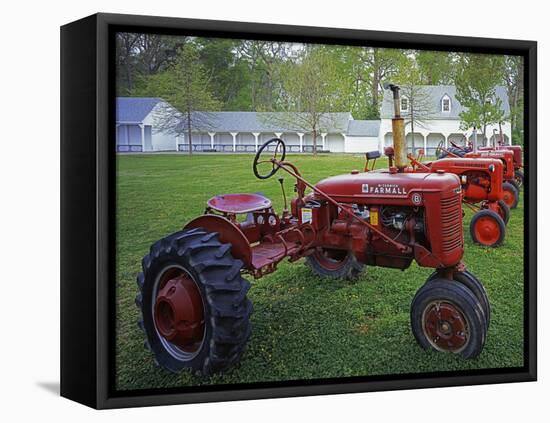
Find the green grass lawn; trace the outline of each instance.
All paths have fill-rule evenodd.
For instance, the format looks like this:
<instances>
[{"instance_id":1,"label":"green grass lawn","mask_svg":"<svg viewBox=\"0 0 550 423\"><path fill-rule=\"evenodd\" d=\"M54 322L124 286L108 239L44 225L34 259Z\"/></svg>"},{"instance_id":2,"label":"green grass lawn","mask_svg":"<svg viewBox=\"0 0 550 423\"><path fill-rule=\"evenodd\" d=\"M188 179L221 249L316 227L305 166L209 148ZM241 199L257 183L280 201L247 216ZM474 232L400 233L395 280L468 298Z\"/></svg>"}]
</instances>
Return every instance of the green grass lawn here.
<instances>
[{"instance_id":1,"label":"green grass lawn","mask_svg":"<svg viewBox=\"0 0 550 423\"><path fill-rule=\"evenodd\" d=\"M252 320L253 334L239 365L221 374L205 379L186 373L172 374L155 367L151 353L143 348L144 335L137 326L138 314L134 301L137 292L136 275L140 271L141 259L154 241L180 229L187 221L203 213L206 201L215 194L235 192L262 192L272 200L277 211L281 211L282 201L276 177L262 182L255 178L251 169L253 155L121 155L117 157L117 258L116 291L117 295L116 384L119 390L211 384L243 383L348 376L362 376L467 369L514 367L523 366L523 201L512 211L504 245L497 249L477 247L471 243L468 227L472 213L467 210L464 225L466 244L465 261L469 269L482 280L488 292L492 310L492 318L485 349L476 360L465 360L453 355L424 351L416 343L410 330L409 307L416 290L424 283L432 270L413 265L405 271L368 267L358 282L318 279L301 261L291 264L283 262L275 273L253 281L249 296L254 306ZM364 168L363 156L334 155L290 156L310 182L316 182L325 177ZM282 172L288 193L292 194L293 180ZM387 162L380 160L377 167L386 166Z\"/></svg>"}]
</instances>

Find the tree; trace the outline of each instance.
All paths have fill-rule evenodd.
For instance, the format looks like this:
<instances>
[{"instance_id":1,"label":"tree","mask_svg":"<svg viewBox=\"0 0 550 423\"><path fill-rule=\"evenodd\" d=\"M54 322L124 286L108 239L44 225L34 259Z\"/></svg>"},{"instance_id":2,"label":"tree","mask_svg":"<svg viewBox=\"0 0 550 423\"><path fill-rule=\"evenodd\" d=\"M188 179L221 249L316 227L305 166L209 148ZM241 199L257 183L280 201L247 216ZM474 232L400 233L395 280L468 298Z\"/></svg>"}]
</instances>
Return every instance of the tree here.
<instances>
[{"instance_id":1,"label":"tree","mask_svg":"<svg viewBox=\"0 0 550 423\"><path fill-rule=\"evenodd\" d=\"M457 99L465 110L460 113L461 123L461 130L472 128L481 129L484 139L487 139L486 130L488 125L502 122L505 118L502 108L502 101L496 95L496 87L503 81L504 63L503 56L479 54L463 54L459 57L457 74L455 81L457 92Z\"/></svg>"},{"instance_id":2,"label":"tree","mask_svg":"<svg viewBox=\"0 0 550 423\"><path fill-rule=\"evenodd\" d=\"M317 154L317 138L319 134L334 124L329 113L334 110L338 101L337 72L333 62L322 48L315 48L308 51L305 51L297 64L287 64L282 72L282 84L284 92L284 113L273 113L267 115L271 123L288 126L312 134L313 140L313 154Z\"/></svg>"},{"instance_id":3,"label":"tree","mask_svg":"<svg viewBox=\"0 0 550 423\"><path fill-rule=\"evenodd\" d=\"M415 59L414 55L411 54L406 61L402 61L399 73L396 77L396 81L400 84L402 101L407 101L407 107L402 107L402 115L405 120L405 125L410 125L412 137L412 147L414 152L415 146L415 127L425 127L427 119L430 119L434 112L432 100L428 91L422 84L422 73L418 64Z\"/></svg>"},{"instance_id":4,"label":"tree","mask_svg":"<svg viewBox=\"0 0 550 423\"><path fill-rule=\"evenodd\" d=\"M452 84L454 75L453 57L451 53L445 52L421 50L414 53L414 59L418 67L420 79L420 84L425 85L445 85Z\"/></svg>"},{"instance_id":5,"label":"tree","mask_svg":"<svg viewBox=\"0 0 550 423\"><path fill-rule=\"evenodd\" d=\"M166 107L157 117L159 129L175 133L186 133L189 149L188 153L192 155L192 136L193 128L207 129L213 124L209 112L220 108L221 104L214 96L211 91L209 74L199 60L199 54L196 44L187 43L177 51L177 55L173 64L164 72L154 75L148 79L146 87L140 95L147 95L160 96L174 107Z\"/></svg>"},{"instance_id":6,"label":"tree","mask_svg":"<svg viewBox=\"0 0 550 423\"><path fill-rule=\"evenodd\" d=\"M504 79L510 104L510 121L512 129L512 136L515 143L523 144L523 126L524 90L524 72L523 57L519 56L505 56L505 65Z\"/></svg>"}]
</instances>

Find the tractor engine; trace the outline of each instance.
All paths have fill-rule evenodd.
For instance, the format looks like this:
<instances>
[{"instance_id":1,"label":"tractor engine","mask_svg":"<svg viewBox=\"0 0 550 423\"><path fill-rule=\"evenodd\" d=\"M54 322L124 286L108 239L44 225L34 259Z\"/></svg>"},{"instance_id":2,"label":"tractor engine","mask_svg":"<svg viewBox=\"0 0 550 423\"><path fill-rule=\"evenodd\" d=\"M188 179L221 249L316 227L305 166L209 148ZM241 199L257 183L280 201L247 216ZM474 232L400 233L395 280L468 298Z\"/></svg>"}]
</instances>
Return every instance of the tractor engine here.
<instances>
[{"instance_id":1,"label":"tractor engine","mask_svg":"<svg viewBox=\"0 0 550 423\"><path fill-rule=\"evenodd\" d=\"M367 222L384 236L350 218L338 208L326 202L317 192L306 197L303 207L293 204L293 213L304 222L305 215L319 235L318 243L334 249L352 250L359 261L371 265L406 269L414 258L422 266L441 268L453 266L460 262L463 252L462 215L461 204L461 185L458 176L449 173L404 174L391 171L359 173L331 177L319 182L315 188L351 209L354 214Z\"/></svg>"}]
</instances>

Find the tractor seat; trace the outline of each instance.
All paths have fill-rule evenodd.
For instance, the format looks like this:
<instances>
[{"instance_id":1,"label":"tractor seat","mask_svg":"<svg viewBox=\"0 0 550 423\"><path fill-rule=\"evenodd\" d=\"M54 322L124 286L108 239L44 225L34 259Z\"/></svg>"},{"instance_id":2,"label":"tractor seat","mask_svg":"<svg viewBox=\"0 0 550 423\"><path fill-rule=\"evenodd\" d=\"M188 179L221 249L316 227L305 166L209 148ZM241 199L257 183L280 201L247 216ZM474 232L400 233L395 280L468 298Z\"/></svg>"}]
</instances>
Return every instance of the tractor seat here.
<instances>
[{"instance_id":1,"label":"tractor seat","mask_svg":"<svg viewBox=\"0 0 550 423\"><path fill-rule=\"evenodd\" d=\"M371 151L366 153L366 158L369 160L378 159L381 155L379 151L377 150L373 151Z\"/></svg>"},{"instance_id":2,"label":"tractor seat","mask_svg":"<svg viewBox=\"0 0 550 423\"><path fill-rule=\"evenodd\" d=\"M223 213L240 214L270 208L272 205L271 201L267 198L260 194L238 193L240 194L229 194L214 196L208 200L207 205L212 209Z\"/></svg>"}]
</instances>

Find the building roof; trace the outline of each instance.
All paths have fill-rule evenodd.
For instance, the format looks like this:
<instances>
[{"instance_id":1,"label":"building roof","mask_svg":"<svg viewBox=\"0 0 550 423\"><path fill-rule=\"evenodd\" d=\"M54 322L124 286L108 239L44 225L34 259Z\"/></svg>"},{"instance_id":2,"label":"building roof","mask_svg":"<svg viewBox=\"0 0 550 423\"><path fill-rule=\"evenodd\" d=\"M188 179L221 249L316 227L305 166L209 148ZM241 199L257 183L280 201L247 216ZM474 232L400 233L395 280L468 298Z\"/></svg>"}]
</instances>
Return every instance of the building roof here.
<instances>
[{"instance_id":1,"label":"building roof","mask_svg":"<svg viewBox=\"0 0 550 423\"><path fill-rule=\"evenodd\" d=\"M453 85L426 85L417 87L424 92L433 110L433 114L428 119L445 119L460 120L459 115L464 109L460 103L456 98L456 87ZM382 119L388 119L393 117L393 99L391 90L384 90L384 94L381 109L380 115ZM502 86L498 86L495 91L497 96L502 102L502 110L508 115L510 110L506 88ZM445 94L451 98L451 112L441 112L441 100ZM403 90L400 94L404 95Z\"/></svg>"},{"instance_id":2,"label":"building roof","mask_svg":"<svg viewBox=\"0 0 550 423\"><path fill-rule=\"evenodd\" d=\"M195 112L193 118L195 129L201 131L226 132L307 132L307 125L296 124L307 115L299 113L291 114L283 112ZM320 132L334 133L336 132L343 133L347 131L349 121L353 119L351 113L346 112L344 113L326 113L321 120ZM184 121L181 125L185 125Z\"/></svg>"},{"instance_id":3,"label":"building roof","mask_svg":"<svg viewBox=\"0 0 550 423\"><path fill-rule=\"evenodd\" d=\"M163 100L158 98L138 97L116 97L116 122L135 123L141 123L158 103Z\"/></svg>"},{"instance_id":4,"label":"building roof","mask_svg":"<svg viewBox=\"0 0 550 423\"><path fill-rule=\"evenodd\" d=\"M347 134L349 136L359 136L374 137L378 137L379 133L380 126L381 120L350 120L348 125Z\"/></svg>"}]
</instances>

